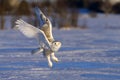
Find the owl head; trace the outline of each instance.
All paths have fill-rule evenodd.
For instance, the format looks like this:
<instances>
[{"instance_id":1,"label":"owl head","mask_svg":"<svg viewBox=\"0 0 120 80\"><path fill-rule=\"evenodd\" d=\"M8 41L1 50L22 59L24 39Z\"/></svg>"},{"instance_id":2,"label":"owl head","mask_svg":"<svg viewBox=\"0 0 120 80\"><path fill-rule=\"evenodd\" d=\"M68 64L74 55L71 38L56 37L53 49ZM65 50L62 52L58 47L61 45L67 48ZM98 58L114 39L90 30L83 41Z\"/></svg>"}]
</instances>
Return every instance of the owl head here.
<instances>
[{"instance_id":1,"label":"owl head","mask_svg":"<svg viewBox=\"0 0 120 80\"><path fill-rule=\"evenodd\" d=\"M61 46L61 42L57 41L54 41L51 46L52 51L54 51L55 52L59 50Z\"/></svg>"}]
</instances>

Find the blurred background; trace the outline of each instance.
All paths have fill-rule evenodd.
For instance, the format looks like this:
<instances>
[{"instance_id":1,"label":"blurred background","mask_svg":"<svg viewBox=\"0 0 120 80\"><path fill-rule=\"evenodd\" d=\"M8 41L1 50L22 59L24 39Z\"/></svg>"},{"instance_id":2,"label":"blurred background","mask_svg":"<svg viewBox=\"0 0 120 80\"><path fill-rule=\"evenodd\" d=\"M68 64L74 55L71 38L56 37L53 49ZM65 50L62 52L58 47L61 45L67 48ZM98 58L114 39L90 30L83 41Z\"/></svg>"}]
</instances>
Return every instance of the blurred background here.
<instances>
[{"instance_id":1,"label":"blurred background","mask_svg":"<svg viewBox=\"0 0 120 80\"><path fill-rule=\"evenodd\" d=\"M6 29L11 29L14 27L15 23L14 23L17 19L21 18L34 25L37 26L38 23L33 12L34 10L32 9L36 6L37 6L42 10L45 15L49 17L53 24L53 27L59 28L63 28L67 29L72 28L78 28L82 29L91 28L107 28L118 29L120 24L120 0L0 0L0 28L1 30Z\"/></svg>"}]
</instances>

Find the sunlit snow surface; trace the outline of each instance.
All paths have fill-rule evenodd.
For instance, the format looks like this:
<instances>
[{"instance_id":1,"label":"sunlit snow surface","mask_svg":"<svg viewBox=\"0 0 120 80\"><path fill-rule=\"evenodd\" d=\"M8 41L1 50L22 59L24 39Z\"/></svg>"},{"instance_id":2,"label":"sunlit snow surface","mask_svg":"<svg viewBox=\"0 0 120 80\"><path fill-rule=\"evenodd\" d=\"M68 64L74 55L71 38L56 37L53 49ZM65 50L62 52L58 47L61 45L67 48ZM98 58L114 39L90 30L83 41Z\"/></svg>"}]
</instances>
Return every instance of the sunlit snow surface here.
<instances>
[{"instance_id":1,"label":"sunlit snow surface","mask_svg":"<svg viewBox=\"0 0 120 80\"><path fill-rule=\"evenodd\" d=\"M56 53L56 55L61 61L57 63L53 63L54 65L52 69L48 67L46 58L44 58L42 54L31 55L30 51L36 48L37 48L38 44L35 39L29 39L22 35L20 32L12 30L0 31L0 80L120 80L120 30L112 30L108 29L102 30L89 30L91 29L81 30L77 29L71 30L56 30L55 28L54 33L53 33L56 39L62 41L62 47L59 52Z\"/></svg>"}]
</instances>

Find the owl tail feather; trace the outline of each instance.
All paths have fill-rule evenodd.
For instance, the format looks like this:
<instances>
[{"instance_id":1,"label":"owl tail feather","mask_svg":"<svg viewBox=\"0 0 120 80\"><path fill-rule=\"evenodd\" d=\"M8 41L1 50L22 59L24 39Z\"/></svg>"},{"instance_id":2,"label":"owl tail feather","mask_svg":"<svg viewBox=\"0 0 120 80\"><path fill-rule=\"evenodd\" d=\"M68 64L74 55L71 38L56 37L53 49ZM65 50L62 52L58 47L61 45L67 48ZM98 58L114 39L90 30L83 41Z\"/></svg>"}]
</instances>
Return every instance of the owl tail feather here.
<instances>
[{"instance_id":1,"label":"owl tail feather","mask_svg":"<svg viewBox=\"0 0 120 80\"><path fill-rule=\"evenodd\" d=\"M31 53L32 55L37 54L39 54L43 52L43 48L38 48L36 49L31 51Z\"/></svg>"}]
</instances>

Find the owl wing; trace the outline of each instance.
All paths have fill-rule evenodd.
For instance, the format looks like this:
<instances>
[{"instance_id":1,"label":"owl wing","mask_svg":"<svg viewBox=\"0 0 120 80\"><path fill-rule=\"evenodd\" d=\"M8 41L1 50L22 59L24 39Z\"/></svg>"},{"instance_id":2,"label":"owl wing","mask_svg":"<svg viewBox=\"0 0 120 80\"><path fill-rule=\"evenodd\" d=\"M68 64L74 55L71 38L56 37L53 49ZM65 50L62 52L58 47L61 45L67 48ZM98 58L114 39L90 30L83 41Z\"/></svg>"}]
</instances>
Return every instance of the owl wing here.
<instances>
[{"instance_id":1,"label":"owl wing","mask_svg":"<svg viewBox=\"0 0 120 80\"><path fill-rule=\"evenodd\" d=\"M45 44L46 46L50 48L50 43L47 38L43 31L35 27L20 19L15 22L16 24L16 26L15 27L27 37L32 38L37 38L40 44L41 44L41 42Z\"/></svg>"},{"instance_id":2,"label":"owl wing","mask_svg":"<svg viewBox=\"0 0 120 80\"><path fill-rule=\"evenodd\" d=\"M52 43L54 40L52 33L52 24L50 20L46 17L38 7L35 8L35 13L37 18L39 22L40 23L41 23L41 21L45 23L40 27L41 30L44 31L45 34L50 43ZM38 25L40 26L42 24Z\"/></svg>"},{"instance_id":3,"label":"owl wing","mask_svg":"<svg viewBox=\"0 0 120 80\"><path fill-rule=\"evenodd\" d=\"M41 10L37 7L34 8L35 14L39 22L39 25L41 25L41 21L42 21L44 25L46 18L46 17Z\"/></svg>"},{"instance_id":4,"label":"owl wing","mask_svg":"<svg viewBox=\"0 0 120 80\"><path fill-rule=\"evenodd\" d=\"M40 10L38 7L35 7L34 10L36 17L39 23L39 27L41 28L45 23L45 16L40 14L41 11Z\"/></svg>"}]
</instances>

